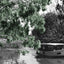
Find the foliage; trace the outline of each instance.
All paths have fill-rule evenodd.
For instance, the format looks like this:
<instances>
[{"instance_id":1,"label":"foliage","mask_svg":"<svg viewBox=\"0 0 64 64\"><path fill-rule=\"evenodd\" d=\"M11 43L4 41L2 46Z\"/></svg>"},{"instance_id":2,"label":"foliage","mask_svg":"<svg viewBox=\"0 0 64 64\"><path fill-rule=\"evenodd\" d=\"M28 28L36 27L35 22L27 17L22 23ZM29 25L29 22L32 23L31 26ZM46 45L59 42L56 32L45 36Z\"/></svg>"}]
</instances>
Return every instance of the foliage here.
<instances>
[{"instance_id":1,"label":"foliage","mask_svg":"<svg viewBox=\"0 0 64 64\"><path fill-rule=\"evenodd\" d=\"M44 28L45 22L44 18L37 13L32 14L34 15L28 17L28 20L32 21L31 22L31 26L33 26L34 24L35 28L36 29L40 31L40 33L44 33L45 31L45 26Z\"/></svg>"},{"instance_id":2,"label":"foliage","mask_svg":"<svg viewBox=\"0 0 64 64\"><path fill-rule=\"evenodd\" d=\"M35 26L35 29L37 29L42 33L46 32L45 31L44 24L45 26L45 21L43 17L38 14L38 12L40 9L40 7L44 7L48 2L50 0L28 0L30 1L25 0L27 1L19 0L16 2L12 0L11 1L9 0L0 0L0 36L5 35L6 35L7 41L8 43L16 40L22 40L23 41L23 45L26 46L36 48L34 49L41 47L39 45L40 41L39 40L35 41L35 37L31 36L28 35L29 30L28 27L28 22L30 21L31 22L31 26ZM21 22L25 22L25 23L24 27L22 27ZM25 40L26 38L27 36L27 41Z\"/></svg>"},{"instance_id":3,"label":"foliage","mask_svg":"<svg viewBox=\"0 0 64 64\"><path fill-rule=\"evenodd\" d=\"M36 49L40 48L40 44L41 46L40 41L41 40L35 40L35 37L33 36L28 36L27 38L29 39L25 39L23 43L24 46L27 47L33 48Z\"/></svg>"},{"instance_id":4,"label":"foliage","mask_svg":"<svg viewBox=\"0 0 64 64\"><path fill-rule=\"evenodd\" d=\"M46 30L45 34L41 35L43 36L39 35L41 36L41 41L44 42L48 42L46 43L50 42L54 43L55 42L61 43L59 42L63 43L64 41L64 4L60 5L61 4L57 4L56 9L57 11L55 12L59 12L57 14L53 13L47 13L45 17L46 25L45 26Z\"/></svg>"}]
</instances>

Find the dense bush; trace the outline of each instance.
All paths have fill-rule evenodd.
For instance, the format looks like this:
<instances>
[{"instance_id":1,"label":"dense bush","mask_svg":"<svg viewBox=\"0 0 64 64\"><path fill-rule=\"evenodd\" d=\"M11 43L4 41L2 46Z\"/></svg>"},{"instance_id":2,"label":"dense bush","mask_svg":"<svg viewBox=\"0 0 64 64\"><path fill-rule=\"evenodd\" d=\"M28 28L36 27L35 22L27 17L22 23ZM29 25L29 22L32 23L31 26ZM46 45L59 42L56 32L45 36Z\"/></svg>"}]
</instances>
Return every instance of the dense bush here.
<instances>
[{"instance_id":1,"label":"dense bush","mask_svg":"<svg viewBox=\"0 0 64 64\"><path fill-rule=\"evenodd\" d=\"M31 26L35 26L35 30L36 28L39 32L40 30L40 33L44 33L45 31L44 25L45 23L44 18L38 14L39 9L40 11L40 6L44 6L43 7L48 3L48 0L31 0L27 1L27 0L25 2L22 0L16 0L16 2L12 0L0 0L0 36L5 35L6 35L6 38L8 43L11 42L16 41L14 40L19 40L23 41L23 45L26 46L30 47L35 48L35 49L39 47L40 40L35 40L35 36L29 36L28 34L29 30L28 25L29 20L31 22ZM22 23L25 22L25 24L23 27L21 23Z\"/></svg>"}]
</instances>

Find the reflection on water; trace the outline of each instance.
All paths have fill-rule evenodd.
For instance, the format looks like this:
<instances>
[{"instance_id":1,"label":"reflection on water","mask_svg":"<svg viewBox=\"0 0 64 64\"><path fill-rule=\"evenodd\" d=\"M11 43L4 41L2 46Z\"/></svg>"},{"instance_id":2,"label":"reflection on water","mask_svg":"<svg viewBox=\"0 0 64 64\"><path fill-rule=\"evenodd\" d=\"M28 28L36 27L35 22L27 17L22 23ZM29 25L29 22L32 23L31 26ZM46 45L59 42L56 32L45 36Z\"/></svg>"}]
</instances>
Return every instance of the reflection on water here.
<instances>
[{"instance_id":1,"label":"reflection on water","mask_svg":"<svg viewBox=\"0 0 64 64\"><path fill-rule=\"evenodd\" d=\"M8 50L4 49L0 50L0 64L39 64L39 63L35 57L36 53L33 49L25 48L25 49L29 50L30 53L27 53L24 57L24 54L23 56L21 52L19 53L18 54L18 50L10 50L6 49Z\"/></svg>"},{"instance_id":2,"label":"reflection on water","mask_svg":"<svg viewBox=\"0 0 64 64\"><path fill-rule=\"evenodd\" d=\"M37 59L40 64L64 64L64 56L49 56L43 55L39 55L38 54Z\"/></svg>"},{"instance_id":3,"label":"reflection on water","mask_svg":"<svg viewBox=\"0 0 64 64\"><path fill-rule=\"evenodd\" d=\"M16 62L12 59L8 59L10 60L5 60L4 59L3 64L16 64Z\"/></svg>"},{"instance_id":4,"label":"reflection on water","mask_svg":"<svg viewBox=\"0 0 64 64\"><path fill-rule=\"evenodd\" d=\"M16 60L17 60L19 54L18 54L17 50L11 50L1 49L0 52L0 64L16 64Z\"/></svg>"}]
</instances>

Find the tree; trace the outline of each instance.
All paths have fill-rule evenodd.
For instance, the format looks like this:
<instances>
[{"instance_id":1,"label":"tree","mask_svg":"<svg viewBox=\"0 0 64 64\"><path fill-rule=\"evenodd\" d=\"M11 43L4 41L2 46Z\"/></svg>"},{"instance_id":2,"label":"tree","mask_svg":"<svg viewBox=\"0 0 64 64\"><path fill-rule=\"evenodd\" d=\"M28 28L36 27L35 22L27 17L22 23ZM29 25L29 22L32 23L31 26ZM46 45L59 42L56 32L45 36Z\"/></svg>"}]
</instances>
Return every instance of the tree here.
<instances>
[{"instance_id":1,"label":"tree","mask_svg":"<svg viewBox=\"0 0 64 64\"><path fill-rule=\"evenodd\" d=\"M39 34L41 42L48 42L46 43L52 42L50 43L58 42L58 43L62 42L63 44L64 40L64 28L63 30L64 24L64 4L63 2L61 6L58 2L56 6L56 13L57 11L56 15L54 12L50 12L45 15L45 19L46 23L45 25L46 31L44 34L40 35ZM64 1L64 0L61 0L63 1Z\"/></svg>"},{"instance_id":2,"label":"tree","mask_svg":"<svg viewBox=\"0 0 64 64\"><path fill-rule=\"evenodd\" d=\"M16 2L13 0L0 0L0 35L2 38L2 35L5 35L6 38L8 43L16 40L20 40L24 42L22 43L24 47L25 46L32 47L36 49L40 47L39 43L40 44L41 43L40 40L35 40L35 36L31 35L28 35L29 29L28 24L30 20L31 27L35 26L33 27L36 27L33 29L36 29L40 31L40 33L44 33L45 31L45 26L44 28L45 22L45 21L43 17L38 14L38 12L40 9L41 6L43 10L44 9L46 4L48 4L49 0L28 0L30 1L26 0L16 0Z\"/></svg>"}]
</instances>

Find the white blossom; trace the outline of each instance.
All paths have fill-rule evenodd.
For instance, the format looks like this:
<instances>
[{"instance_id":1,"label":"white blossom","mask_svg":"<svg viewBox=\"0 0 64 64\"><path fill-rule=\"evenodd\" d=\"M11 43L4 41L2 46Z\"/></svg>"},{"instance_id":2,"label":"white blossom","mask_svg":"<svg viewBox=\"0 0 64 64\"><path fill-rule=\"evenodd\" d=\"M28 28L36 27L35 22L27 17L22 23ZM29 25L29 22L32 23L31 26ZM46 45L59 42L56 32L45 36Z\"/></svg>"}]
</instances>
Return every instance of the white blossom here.
<instances>
[{"instance_id":1,"label":"white blossom","mask_svg":"<svg viewBox=\"0 0 64 64\"><path fill-rule=\"evenodd\" d=\"M32 31L34 30L35 26L32 26L32 28L29 20L28 24L29 30L28 35L32 35Z\"/></svg>"},{"instance_id":2,"label":"white blossom","mask_svg":"<svg viewBox=\"0 0 64 64\"><path fill-rule=\"evenodd\" d=\"M42 9L40 9L38 13L40 14L38 15L42 15L43 13Z\"/></svg>"},{"instance_id":3,"label":"white blossom","mask_svg":"<svg viewBox=\"0 0 64 64\"><path fill-rule=\"evenodd\" d=\"M8 22L10 22L9 18L7 21Z\"/></svg>"},{"instance_id":4,"label":"white blossom","mask_svg":"<svg viewBox=\"0 0 64 64\"><path fill-rule=\"evenodd\" d=\"M13 8L18 9L19 7L19 5L17 4L13 6L15 7Z\"/></svg>"},{"instance_id":5,"label":"white blossom","mask_svg":"<svg viewBox=\"0 0 64 64\"><path fill-rule=\"evenodd\" d=\"M25 26L26 22L23 22L25 21L21 18L17 19L20 21L20 24L23 28Z\"/></svg>"}]
</instances>

